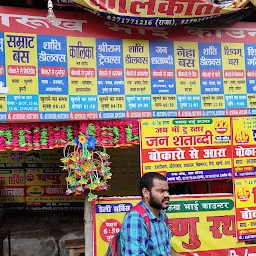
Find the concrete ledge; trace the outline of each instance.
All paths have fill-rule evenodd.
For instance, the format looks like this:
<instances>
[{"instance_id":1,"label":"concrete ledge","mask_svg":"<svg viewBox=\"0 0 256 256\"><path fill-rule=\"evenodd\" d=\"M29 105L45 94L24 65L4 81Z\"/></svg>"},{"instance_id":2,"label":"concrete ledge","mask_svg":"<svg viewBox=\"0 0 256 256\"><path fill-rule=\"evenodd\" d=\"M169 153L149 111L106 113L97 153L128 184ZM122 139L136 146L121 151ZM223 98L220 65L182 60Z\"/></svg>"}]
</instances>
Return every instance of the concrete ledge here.
<instances>
[{"instance_id":1,"label":"concrete ledge","mask_svg":"<svg viewBox=\"0 0 256 256\"><path fill-rule=\"evenodd\" d=\"M83 214L77 214L45 216L44 214L33 216L28 215L18 216L5 216L1 230L10 230L11 234L11 242L12 256L68 256L68 250L64 246L65 240L74 239L79 239L84 237L83 224ZM4 256L8 256L8 242L6 238L4 241Z\"/></svg>"}]
</instances>

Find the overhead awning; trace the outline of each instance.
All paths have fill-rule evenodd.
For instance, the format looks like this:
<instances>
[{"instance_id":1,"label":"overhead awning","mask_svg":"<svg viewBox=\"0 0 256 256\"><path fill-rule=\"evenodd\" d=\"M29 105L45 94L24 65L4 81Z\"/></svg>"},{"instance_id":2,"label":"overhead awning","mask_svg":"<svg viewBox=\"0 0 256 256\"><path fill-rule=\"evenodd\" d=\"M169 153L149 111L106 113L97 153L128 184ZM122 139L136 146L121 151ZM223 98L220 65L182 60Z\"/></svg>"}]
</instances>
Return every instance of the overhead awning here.
<instances>
[{"instance_id":1,"label":"overhead awning","mask_svg":"<svg viewBox=\"0 0 256 256\"><path fill-rule=\"evenodd\" d=\"M225 16L230 18L233 14L246 8L253 8L256 4L256 0L178 0L180 1L172 0L72 0L74 1L66 0L55 0L55 3L72 4L72 3L85 10L90 11L99 16L104 17L108 20L130 26L141 27L165 27L181 25L187 25L206 21Z\"/></svg>"}]
</instances>

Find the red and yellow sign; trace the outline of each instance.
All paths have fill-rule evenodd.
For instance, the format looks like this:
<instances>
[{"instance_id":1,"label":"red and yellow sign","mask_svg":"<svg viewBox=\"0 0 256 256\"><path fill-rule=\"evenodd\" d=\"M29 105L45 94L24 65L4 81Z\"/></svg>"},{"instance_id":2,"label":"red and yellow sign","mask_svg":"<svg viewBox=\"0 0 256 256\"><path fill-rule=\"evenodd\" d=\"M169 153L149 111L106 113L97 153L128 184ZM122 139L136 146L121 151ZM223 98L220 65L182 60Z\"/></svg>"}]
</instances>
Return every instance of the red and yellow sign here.
<instances>
[{"instance_id":1,"label":"red and yellow sign","mask_svg":"<svg viewBox=\"0 0 256 256\"><path fill-rule=\"evenodd\" d=\"M68 196L65 194L66 190L66 173L62 172L59 168L26 168L26 205L28 210L36 211L61 210L72 210L73 207L75 211L76 210L81 210L83 203L83 196L75 197Z\"/></svg>"},{"instance_id":2,"label":"red and yellow sign","mask_svg":"<svg viewBox=\"0 0 256 256\"><path fill-rule=\"evenodd\" d=\"M256 117L235 117L232 119L233 125L233 140L234 174L234 178L245 177L249 177L256 176L255 164L256 162L256 145L255 147L256 139Z\"/></svg>"},{"instance_id":3,"label":"red and yellow sign","mask_svg":"<svg viewBox=\"0 0 256 256\"><path fill-rule=\"evenodd\" d=\"M237 178L234 182L235 186L235 192L236 210L237 238L239 241L248 240L255 240L256 236L256 206L255 208L256 202L256 178L245 178L241 179Z\"/></svg>"},{"instance_id":4,"label":"red and yellow sign","mask_svg":"<svg viewBox=\"0 0 256 256\"><path fill-rule=\"evenodd\" d=\"M157 172L166 173L168 182L181 182L195 180L205 180L227 178L231 178L231 133L230 118L198 118L194 119L150 119L142 120L140 124L141 130L141 150L142 174L149 172Z\"/></svg>"},{"instance_id":5,"label":"red and yellow sign","mask_svg":"<svg viewBox=\"0 0 256 256\"><path fill-rule=\"evenodd\" d=\"M256 246L247 245L243 242L237 243L235 235L235 227L234 204L232 195L212 195L208 196L195 197L191 196L183 197L176 196L172 197L167 212L169 219L170 228L172 232L173 236L171 243L175 250L185 256L222 256L230 254L233 255L249 255L249 253L256 253ZM140 199L137 197L125 198L101 198L99 202L94 201L94 209L93 213L94 219L94 234L95 256L101 256L105 254L109 242L116 233L120 230L122 221L125 214L133 205L137 204Z\"/></svg>"},{"instance_id":6,"label":"red and yellow sign","mask_svg":"<svg viewBox=\"0 0 256 256\"><path fill-rule=\"evenodd\" d=\"M7 209L24 210L25 200L25 170L23 165L25 157L25 153L21 152L16 152L9 150L4 152L1 152L0 157L0 204L5 204L3 208Z\"/></svg>"},{"instance_id":7,"label":"red and yellow sign","mask_svg":"<svg viewBox=\"0 0 256 256\"><path fill-rule=\"evenodd\" d=\"M124 0L103 0L99 1L87 0L73 0L77 5L87 10L93 10L94 13L108 18L109 20L123 24L137 26L159 27L168 26L173 26L179 24L187 24L204 20L217 15L225 14L240 10L242 8L249 2L254 3L254 0L240 0L218 1L196 0L192 1L188 0L178 1L173 0L165 1L161 0L146 1L138 0L140 1ZM57 1L59 3L65 1ZM196 19L200 17L200 20Z\"/></svg>"},{"instance_id":8,"label":"red and yellow sign","mask_svg":"<svg viewBox=\"0 0 256 256\"><path fill-rule=\"evenodd\" d=\"M24 208L25 200L25 170L23 169L15 169L11 168L13 169L4 169L0 170L0 203L4 203L9 205L6 205L6 208L11 209L9 208L22 209Z\"/></svg>"},{"instance_id":9,"label":"red and yellow sign","mask_svg":"<svg viewBox=\"0 0 256 256\"><path fill-rule=\"evenodd\" d=\"M236 220L237 228L236 232L238 241L252 240L256 238L256 206L255 208L256 200L256 172L255 168L256 158L256 117L236 117L232 119L233 123L233 151L234 181L236 209Z\"/></svg>"}]
</instances>

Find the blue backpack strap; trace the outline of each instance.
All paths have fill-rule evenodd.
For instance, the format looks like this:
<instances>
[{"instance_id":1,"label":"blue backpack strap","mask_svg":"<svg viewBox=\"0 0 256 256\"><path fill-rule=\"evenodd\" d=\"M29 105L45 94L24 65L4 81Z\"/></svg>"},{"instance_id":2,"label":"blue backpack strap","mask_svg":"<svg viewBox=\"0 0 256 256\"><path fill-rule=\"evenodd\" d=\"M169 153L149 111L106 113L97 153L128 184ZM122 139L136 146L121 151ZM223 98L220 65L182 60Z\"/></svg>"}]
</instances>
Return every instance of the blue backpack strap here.
<instances>
[{"instance_id":1,"label":"blue backpack strap","mask_svg":"<svg viewBox=\"0 0 256 256\"><path fill-rule=\"evenodd\" d=\"M146 225L148 230L148 234L150 235L150 230L151 232L150 225L150 220L146 211L144 207L143 206L138 204L139 205L134 206L131 210L135 210L136 211L140 214L141 214Z\"/></svg>"}]
</instances>

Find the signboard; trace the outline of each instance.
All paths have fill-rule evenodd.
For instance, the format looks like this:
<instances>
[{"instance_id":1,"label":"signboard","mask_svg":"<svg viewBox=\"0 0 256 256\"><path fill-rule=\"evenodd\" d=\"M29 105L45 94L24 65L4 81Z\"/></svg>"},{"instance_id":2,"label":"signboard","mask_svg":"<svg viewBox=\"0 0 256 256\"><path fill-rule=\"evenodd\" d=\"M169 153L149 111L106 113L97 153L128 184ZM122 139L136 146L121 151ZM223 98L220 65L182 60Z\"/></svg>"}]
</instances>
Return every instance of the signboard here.
<instances>
[{"instance_id":1,"label":"signboard","mask_svg":"<svg viewBox=\"0 0 256 256\"><path fill-rule=\"evenodd\" d=\"M252 245L247 245L243 242L237 243L235 235L235 222L233 197L230 195L212 195L210 196L184 196L180 197L176 196L172 196L167 213L171 230L173 235L171 242L175 250L185 256L222 256L227 255L238 256L247 256L256 254L256 247ZM120 230L121 224L126 211L139 202L139 197L127 198L102 198L98 201L94 201L93 219L94 217L94 244L95 256L101 256L106 252L109 242L116 232Z\"/></svg>"},{"instance_id":2,"label":"signboard","mask_svg":"<svg viewBox=\"0 0 256 256\"><path fill-rule=\"evenodd\" d=\"M234 174L235 178L247 177L251 176L252 177L256 176L256 171L255 167L256 159L256 145L255 147L256 139L256 117L235 117L232 119L233 127L233 140Z\"/></svg>"},{"instance_id":3,"label":"signboard","mask_svg":"<svg viewBox=\"0 0 256 256\"><path fill-rule=\"evenodd\" d=\"M256 137L256 118L252 117L236 117L232 119L233 123L233 149L234 189L235 198L236 206L237 239L240 241L247 240L255 240L256 236L256 231L255 227L256 223L256 209L255 205L256 199L256 172L255 168L256 156L256 149L255 145Z\"/></svg>"},{"instance_id":4,"label":"signboard","mask_svg":"<svg viewBox=\"0 0 256 256\"><path fill-rule=\"evenodd\" d=\"M25 202L25 169L13 169L9 168L11 169L0 169L0 202L1 208L12 210L24 210Z\"/></svg>"},{"instance_id":5,"label":"signboard","mask_svg":"<svg viewBox=\"0 0 256 256\"><path fill-rule=\"evenodd\" d=\"M5 209L14 210L24 210L25 206L25 168L24 164L25 154L24 152L20 152L8 150L0 153L0 207Z\"/></svg>"},{"instance_id":6,"label":"signboard","mask_svg":"<svg viewBox=\"0 0 256 256\"><path fill-rule=\"evenodd\" d=\"M234 180L235 188L236 215L237 231L236 229L237 236L238 241L248 240L256 240L256 228L255 230L256 222L256 206L255 208L256 200L256 177L251 177L249 178L242 178L238 179L238 178Z\"/></svg>"},{"instance_id":7,"label":"signboard","mask_svg":"<svg viewBox=\"0 0 256 256\"><path fill-rule=\"evenodd\" d=\"M56 168L60 167L60 158L62 158L63 154L63 148L57 148L59 149L36 150L27 152L26 154L25 163L26 161L26 166L30 168L33 167L39 167L50 168L54 167Z\"/></svg>"},{"instance_id":8,"label":"signboard","mask_svg":"<svg viewBox=\"0 0 256 256\"><path fill-rule=\"evenodd\" d=\"M167 178L168 182L182 182L194 180L200 180L223 179L231 178L232 174L231 165L232 167L231 156L231 122L230 118L199 118L197 119L148 119L142 120L140 124L141 154L141 169L142 175L148 172L158 172L165 173Z\"/></svg>"},{"instance_id":9,"label":"signboard","mask_svg":"<svg viewBox=\"0 0 256 256\"><path fill-rule=\"evenodd\" d=\"M59 21L52 25L46 22L45 14L38 10L28 10L0 7L0 122L37 121L93 120L145 118L205 117L212 116L241 116L256 115L256 101L255 94L256 88L254 71L256 52L256 29L249 23L241 23L225 28L182 28L171 30L149 30L144 29L134 30L109 21L103 21L99 27L97 17L87 14L86 19L78 13L56 13ZM209 10L205 7L215 5L207 2L201 10ZM197 3L189 1L189 7Z\"/></svg>"},{"instance_id":10,"label":"signboard","mask_svg":"<svg viewBox=\"0 0 256 256\"><path fill-rule=\"evenodd\" d=\"M66 180L67 174L61 170L60 165L60 159L63 155L63 149L55 149L53 150L47 150L35 151L27 152L26 157L26 185L25 189L26 197L26 210L31 211L73 211L82 210L84 201L82 196L68 196L65 194L66 190Z\"/></svg>"},{"instance_id":11,"label":"signboard","mask_svg":"<svg viewBox=\"0 0 256 256\"><path fill-rule=\"evenodd\" d=\"M214 1L200 0L188 1L190 0L180 1L173 0L169 1L162 1L158 0L150 1L139 1L125 0L127 1L119 0L103 1L81 0L66 1L60 0L54 0L59 4L63 3L70 4L73 2L77 4L85 9L90 11L109 20L127 25L146 27L159 27L180 25L184 25L196 22L207 20L216 16L219 15L237 11L244 7L248 2L253 3L256 1L240 0L225 0L227 1L220 0Z\"/></svg>"},{"instance_id":12,"label":"signboard","mask_svg":"<svg viewBox=\"0 0 256 256\"><path fill-rule=\"evenodd\" d=\"M60 159L63 155L62 149L56 149L52 150L30 151L26 152L10 151L0 152L0 207L11 210L23 210L25 209L31 211L79 211L83 209L84 199L80 196L76 197L72 196L66 196L66 173L62 172L60 166Z\"/></svg>"},{"instance_id":13,"label":"signboard","mask_svg":"<svg viewBox=\"0 0 256 256\"><path fill-rule=\"evenodd\" d=\"M66 196L65 192L66 190L66 173L64 173L59 169L28 168L26 170L26 209L32 211L75 211L83 209L83 197Z\"/></svg>"}]
</instances>

